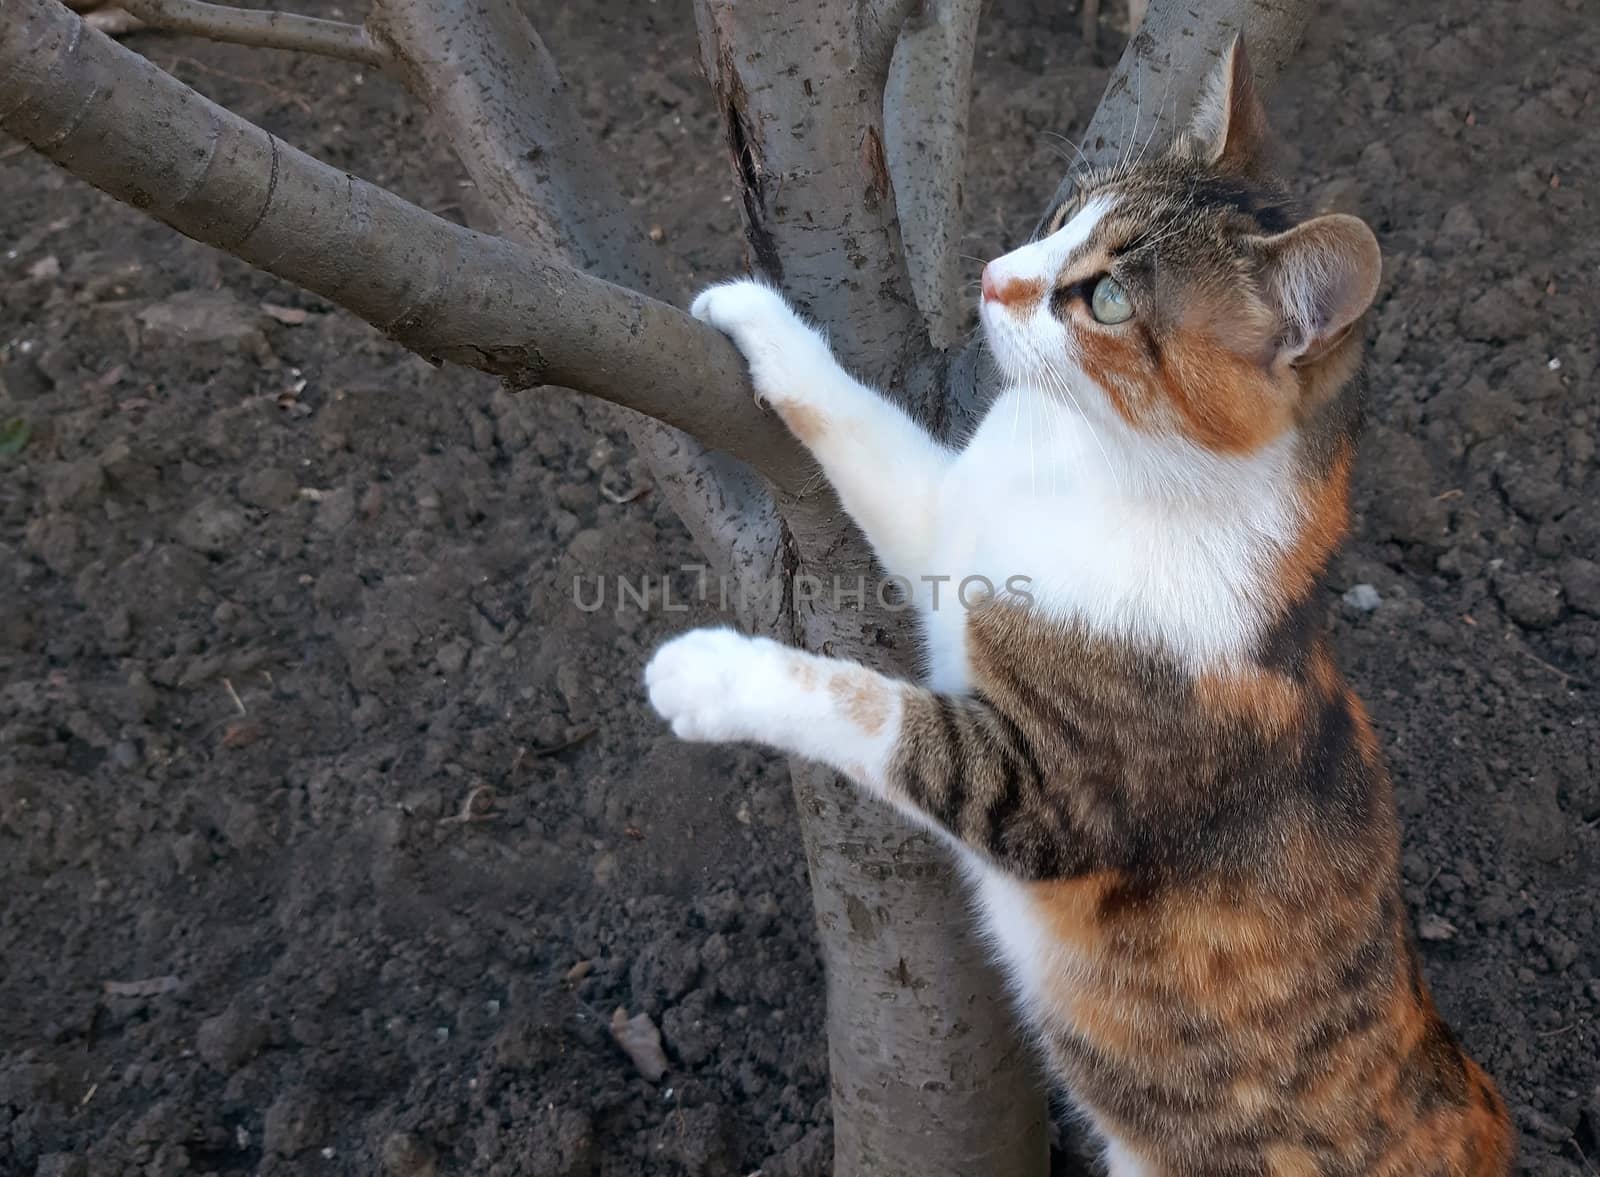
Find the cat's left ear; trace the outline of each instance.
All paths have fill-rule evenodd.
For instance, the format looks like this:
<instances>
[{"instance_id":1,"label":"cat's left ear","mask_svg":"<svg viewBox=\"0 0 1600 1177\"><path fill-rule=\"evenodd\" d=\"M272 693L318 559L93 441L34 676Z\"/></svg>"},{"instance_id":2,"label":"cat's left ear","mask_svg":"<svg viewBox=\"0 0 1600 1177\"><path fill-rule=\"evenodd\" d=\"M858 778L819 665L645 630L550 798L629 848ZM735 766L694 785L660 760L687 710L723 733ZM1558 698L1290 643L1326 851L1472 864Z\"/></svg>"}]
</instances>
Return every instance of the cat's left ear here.
<instances>
[{"instance_id":1,"label":"cat's left ear","mask_svg":"<svg viewBox=\"0 0 1600 1177\"><path fill-rule=\"evenodd\" d=\"M1370 306L1378 290L1382 267L1380 247L1370 228L1358 218L1340 213L1317 217L1283 233L1252 240L1251 245L1261 269L1266 292L1278 314L1279 328L1270 365L1278 368L1313 362L1339 342Z\"/></svg>"},{"instance_id":2,"label":"cat's left ear","mask_svg":"<svg viewBox=\"0 0 1600 1177\"><path fill-rule=\"evenodd\" d=\"M1221 169L1249 174L1264 165L1268 136L1265 110L1257 90L1242 36L1237 36L1226 52L1198 98L1189 133L1199 145L1207 162Z\"/></svg>"}]
</instances>

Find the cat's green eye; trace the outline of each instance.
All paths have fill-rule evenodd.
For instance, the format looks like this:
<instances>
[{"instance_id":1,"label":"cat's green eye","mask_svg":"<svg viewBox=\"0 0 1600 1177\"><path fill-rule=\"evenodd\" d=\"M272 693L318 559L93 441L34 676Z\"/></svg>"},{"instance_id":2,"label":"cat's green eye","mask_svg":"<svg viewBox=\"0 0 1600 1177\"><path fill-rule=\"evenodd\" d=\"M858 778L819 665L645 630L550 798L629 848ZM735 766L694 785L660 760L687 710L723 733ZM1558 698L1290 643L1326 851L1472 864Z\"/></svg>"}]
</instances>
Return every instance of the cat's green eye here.
<instances>
[{"instance_id":1,"label":"cat's green eye","mask_svg":"<svg viewBox=\"0 0 1600 1177\"><path fill-rule=\"evenodd\" d=\"M1099 280L1093 288L1090 305L1094 318L1100 323L1113 325L1122 323L1133 317L1133 306L1125 288L1108 274Z\"/></svg>"}]
</instances>

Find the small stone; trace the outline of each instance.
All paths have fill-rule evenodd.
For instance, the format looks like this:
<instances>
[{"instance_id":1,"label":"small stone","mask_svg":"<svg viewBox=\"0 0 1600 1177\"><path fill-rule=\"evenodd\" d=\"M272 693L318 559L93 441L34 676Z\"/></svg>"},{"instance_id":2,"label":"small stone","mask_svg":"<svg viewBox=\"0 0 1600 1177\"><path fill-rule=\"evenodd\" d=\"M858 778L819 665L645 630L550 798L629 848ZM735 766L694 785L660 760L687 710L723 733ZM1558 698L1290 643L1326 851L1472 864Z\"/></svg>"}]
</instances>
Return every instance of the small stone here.
<instances>
[{"instance_id":1,"label":"small stone","mask_svg":"<svg viewBox=\"0 0 1600 1177\"><path fill-rule=\"evenodd\" d=\"M207 498L197 503L178 520L174 537L185 546L195 551L210 555L219 555L233 550L245 531L246 521L240 512L216 498Z\"/></svg>"},{"instance_id":2,"label":"small stone","mask_svg":"<svg viewBox=\"0 0 1600 1177\"><path fill-rule=\"evenodd\" d=\"M299 486L294 476L289 470L268 467L250 472L240 478L237 488L238 498L247 505L266 510L279 510L297 501Z\"/></svg>"},{"instance_id":3,"label":"small stone","mask_svg":"<svg viewBox=\"0 0 1600 1177\"><path fill-rule=\"evenodd\" d=\"M267 1026L243 1011L236 1005L231 1005L224 1012L201 1022L196 1035L196 1049L201 1058L214 1068L225 1073L231 1073L253 1058L267 1040Z\"/></svg>"},{"instance_id":4,"label":"small stone","mask_svg":"<svg viewBox=\"0 0 1600 1177\"><path fill-rule=\"evenodd\" d=\"M438 651L435 657L436 664L441 672L449 676L455 676L463 670L467 663L471 648L464 640L456 639L445 644Z\"/></svg>"},{"instance_id":5,"label":"small stone","mask_svg":"<svg viewBox=\"0 0 1600 1177\"><path fill-rule=\"evenodd\" d=\"M97 459L85 458L76 461L57 463L47 470L43 479L46 502L54 509L68 508L79 509L91 506L102 497L105 485L105 473Z\"/></svg>"},{"instance_id":6,"label":"small stone","mask_svg":"<svg viewBox=\"0 0 1600 1177\"><path fill-rule=\"evenodd\" d=\"M610 1024L612 1037L628 1056L642 1076L649 1082L658 1082L668 1069L668 1061L662 1049L660 1033L648 1013L641 1013L629 1018L624 1007L619 1006L614 1012Z\"/></svg>"},{"instance_id":7,"label":"small stone","mask_svg":"<svg viewBox=\"0 0 1600 1177\"><path fill-rule=\"evenodd\" d=\"M315 520L316 528L325 533L332 534L341 531L351 523L356 513L356 501L353 489L349 487L340 487L324 495L318 505Z\"/></svg>"},{"instance_id":8,"label":"small stone","mask_svg":"<svg viewBox=\"0 0 1600 1177\"><path fill-rule=\"evenodd\" d=\"M1354 586L1343 594L1341 598L1345 605L1358 612L1365 613L1372 612L1380 606L1382 599L1378 591L1373 585L1364 583Z\"/></svg>"},{"instance_id":9,"label":"small stone","mask_svg":"<svg viewBox=\"0 0 1600 1177\"><path fill-rule=\"evenodd\" d=\"M1458 935L1458 928L1450 921L1434 912L1427 912L1419 919L1417 934L1422 941L1437 942L1453 940Z\"/></svg>"},{"instance_id":10,"label":"small stone","mask_svg":"<svg viewBox=\"0 0 1600 1177\"><path fill-rule=\"evenodd\" d=\"M297 1089L280 1095L269 1107L263 1120L262 1147L266 1152L286 1156L294 1156L315 1146L327 1131L323 1102L308 1091Z\"/></svg>"},{"instance_id":11,"label":"small stone","mask_svg":"<svg viewBox=\"0 0 1600 1177\"><path fill-rule=\"evenodd\" d=\"M61 272L61 266L58 258L52 254L41 258L29 265L27 272L30 278L38 280L51 279L59 276Z\"/></svg>"},{"instance_id":12,"label":"small stone","mask_svg":"<svg viewBox=\"0 0 1600 1177\"><path fill-rule=\"evenodd\" d=\"M384 1172L390 1177L433 1177L436 1171L437 1163L434 1151L430 1146L410 1132L393 1132L385 1138L380 1148L380 1159Z\"/></svg>"},{"instance_id":13,"label":"small stone","mask_svg":"<svg viewBox=\"0 0 1600 1177\"><path fill-rule=\"evenodd\" d=\"M1564 562L1560 569L1560 580L1568 602L1574 609L1596 616L1600 616L1600 564L1582 557L1575 557Z\"/></svg>"}]
</instances>

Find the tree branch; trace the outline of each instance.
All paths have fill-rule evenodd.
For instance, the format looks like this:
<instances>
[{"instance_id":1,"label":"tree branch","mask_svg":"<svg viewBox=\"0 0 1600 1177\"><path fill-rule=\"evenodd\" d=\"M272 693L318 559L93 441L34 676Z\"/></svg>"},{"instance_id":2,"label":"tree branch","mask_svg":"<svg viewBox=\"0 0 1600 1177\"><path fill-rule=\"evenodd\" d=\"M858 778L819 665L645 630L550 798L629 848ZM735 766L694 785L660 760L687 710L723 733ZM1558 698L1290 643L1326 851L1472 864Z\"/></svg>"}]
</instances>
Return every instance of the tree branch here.
<instances>
[{"instance_id":1,"label":"tree branch","mask_svg":"<svg viewBox=\"0 0 1600 1177\"><path fill-rule=\"evenodd\" d=\"M505 236L537 245L595 275L680 304L686 299L686 278L669 254L651 244L575 108L555 62L519 5L503 0L463 5L427 0L373 0L367 24L394 56L404 80L438 120ZM772 578L780 555L781 525L770 493L748 467L711 452L693 437L650 418L625 412L622 424L700 549L724 572L754 583ZM780 488L797 493L814 470L785 431L762 467ZM757 632L773 632L776 616L744 618ZM737 415L756 419L760 412L748 402ZM742 600L769 601L766 596L740 594Z\"/></svg>"},{"instance_id":2,"label":"tree branch","mask_svg":"<svg viewBox=\"0 0 1600 1177\"><path fill-rule=\"evenodd\" d=\"M523 386L560 383L683 428L787 484L805 480L809 470L780 424L754 407L742 358L724 337L670 306L539 257L514 244L453 225L382 189L319 162L211 102L137 55L91 29L55 0L18 0L0 31L0 126L86 181L194 238L331 299L426 358L461 362Z\"/></svg>"},{"instance_id":3,"label":"tree branch","mask_svg":"<svg viewBox=\"0 0 1600 1177\"><path fill-rule=\"evenodd\" d=\"M205 3L201 0L119 0L120 6L148 26L243 45L305 52L379 68L387 65L387 56L362 26L282 12L251 10Z\"/></svg>"},{"instance_id":4,"label":"tree branch","mask_svg":"<svg viewBox=\"0 0 1600 1177\"><path fill-rule=\"evenodd\" d=\"M934 346L946 350L958 342L963 315L960 283L959 247L965 227L964 185L973 60L981 0L926 0L905 22L894 50L883 101L887 153L913 289Z\"/></svg>"}]
</instances>

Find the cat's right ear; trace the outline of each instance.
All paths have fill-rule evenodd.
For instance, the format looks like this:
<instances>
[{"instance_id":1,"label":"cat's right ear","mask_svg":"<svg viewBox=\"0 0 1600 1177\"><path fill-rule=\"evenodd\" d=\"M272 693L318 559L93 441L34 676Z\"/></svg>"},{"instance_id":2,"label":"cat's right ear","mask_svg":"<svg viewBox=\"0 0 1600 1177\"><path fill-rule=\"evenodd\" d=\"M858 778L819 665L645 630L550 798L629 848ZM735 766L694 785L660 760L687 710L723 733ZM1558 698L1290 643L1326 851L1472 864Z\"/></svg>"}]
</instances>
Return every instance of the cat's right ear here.
<instances>
[{"instance_id":1,"label":"cat's right ear","mask_svg":"<svg viewBox=\"0 0 1600 1177\"><path fill-rule=\"evenodd\" d=\"M1269 366L1280 368L1313 363L1340 342L1370 306L1378 290L1382 268L1380 247L1370 228L1358 218L1340 213L1317 217L1283 233L1253 240L1252 245L1260 266L1266 291L1280 322Z\"/></svg>"},{"instance_id":2,"label":"cat's right ear","mask_svg":"<svg viewBox=\"0 0 1600 1177\"><path fill-rule=\"evenodd\" d=\"M1198 98L1189 133L1199 145L1205 161L1221 169L1248 174L1263 167L1267 147L1268 131L1265 110L1257 90L1242 36L1237 36L1210 77Z\"/></svg>"}]
</instances>

